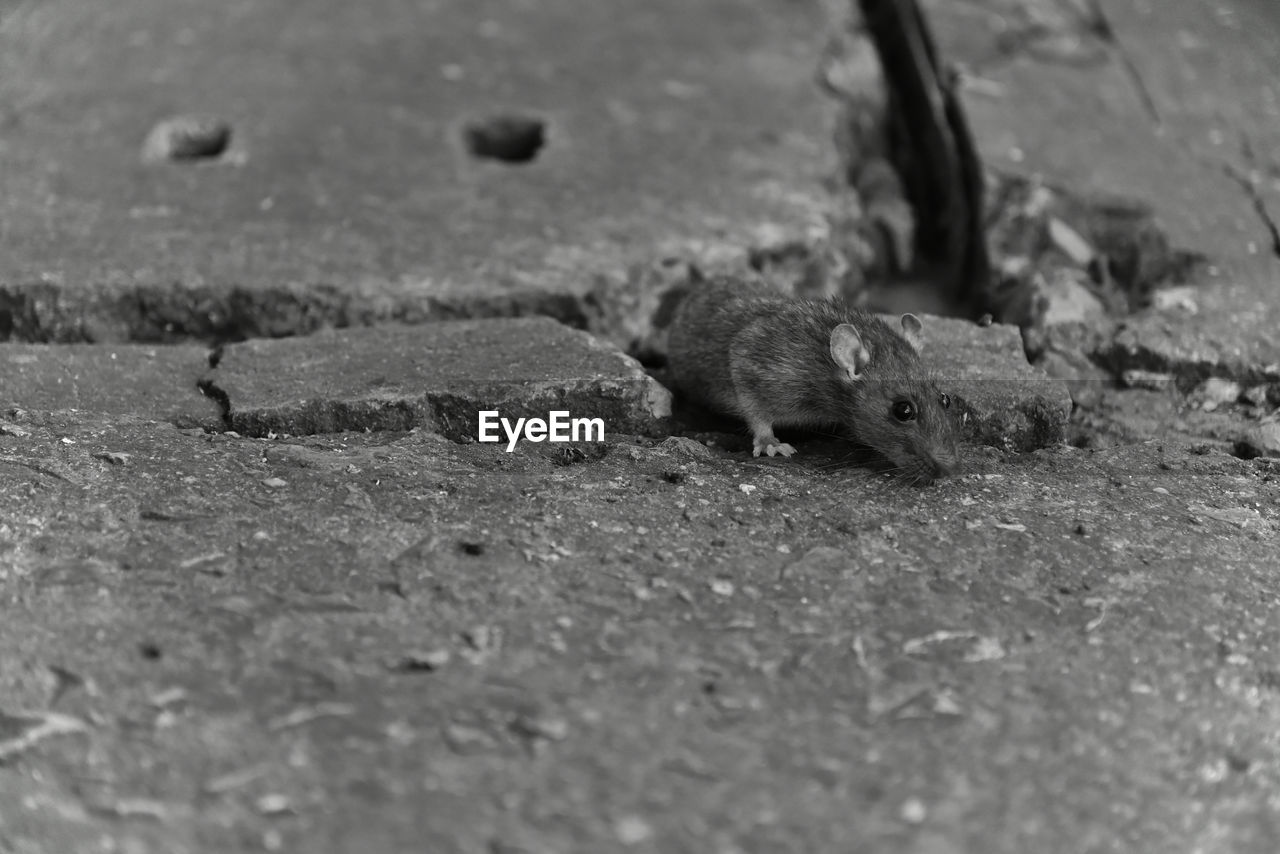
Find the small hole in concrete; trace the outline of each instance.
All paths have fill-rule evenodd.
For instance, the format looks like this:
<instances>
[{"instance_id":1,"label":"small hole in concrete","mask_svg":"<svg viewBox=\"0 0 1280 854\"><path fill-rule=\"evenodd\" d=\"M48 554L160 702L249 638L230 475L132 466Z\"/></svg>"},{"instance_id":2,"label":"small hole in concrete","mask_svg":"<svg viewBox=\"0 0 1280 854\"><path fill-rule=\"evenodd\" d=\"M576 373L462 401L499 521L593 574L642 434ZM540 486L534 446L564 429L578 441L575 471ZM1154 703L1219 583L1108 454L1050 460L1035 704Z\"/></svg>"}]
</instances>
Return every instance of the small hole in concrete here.
<instances>
[{"instance_id":1,"label":"small hole in concrete","mask_svg":"<svg viewBox=\"0 0 1280 854\"><path fill-rule=\"evenodd\" d=\"M503 114L473 121L464 128L464 140L470 154L477 158L496 160L511 164L524 164L533 161L546 143L546 128L543 120L527 116Z\"/></svg>"},{"instance_id":2,"label":"small hole in concrete","mask_svg":"<svg viewBox=\"0 0 1280 854\"><path fill-rule=\"evenodd\" d=\"M1262 451L1255 447L1247 441L1239 440L1234 443L1231 451L1232 455L1240 459L1247 460L1251 460L1259 457L1263 455Z\"/></svg>"},{"instance_id":3,"label":"small hole in concrete","mask_svg":"<svg viewBox=\"0 0 1280 854\"><path fill-rule=\"evenodd\" d=\"M187 115L173 117L158 123L148 135L143 145L143 159L147 161L186 161L218 158L226 152L232 138L232 128L228 122L215 117Z\"/></svg>"}]
</instances>

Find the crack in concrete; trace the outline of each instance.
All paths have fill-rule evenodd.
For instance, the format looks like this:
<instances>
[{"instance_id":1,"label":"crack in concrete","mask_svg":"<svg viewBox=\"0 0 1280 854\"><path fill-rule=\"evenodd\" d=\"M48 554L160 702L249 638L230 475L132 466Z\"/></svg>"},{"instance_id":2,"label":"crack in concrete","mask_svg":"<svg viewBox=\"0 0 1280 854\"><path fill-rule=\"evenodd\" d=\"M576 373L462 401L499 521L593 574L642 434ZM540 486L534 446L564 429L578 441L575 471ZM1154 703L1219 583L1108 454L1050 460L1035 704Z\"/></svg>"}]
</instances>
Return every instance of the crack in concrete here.
<instances>
[{"instance_id":1,"label":"crack in concrete","mask_svg":"<svg viewBox=\"0 0 1280 854\"><path fill-rule=\"evenodd\" d=\"M1151 90L1131 54L1119 36L1102 6L1102 0L1083 0L1089 11L1084 20L1085 27L1104 43L1110 46L1118 57L1125 72L1147 115L1157 129L1163 128L1164 124L1162 116Z\"/></svg>"},{"instance_id":2,"label":"crack in concrete","mask_svg":"<svg viewBox=\"0 0 1280 854\"><path fill-rule=\"evenodd\" d=\"M51 469L10 456L9 455L0 456L0 463L9 464L25 468L66 483L74 483L73 481Z\"/></svg>"},{"instance_id":3,"label":"crack in concrete","mask_svg":"<svg viewBox=\"0 0 1280 854\"><path fill-rule=\"evenodd\" d=\"M1103 0L1081 0L1090 9L1085 23L1089 30L1115 50L1144 108L1157 132L1163 131L1165 125L1153 94L1131 54L1126 48L1102 6ZM1224 161L1216 165L1243 190L1269 235L1272 254L1280 258L1280 227L1270 213L1263 197L1258 191L1255 181L1241 171L1232 163ZM1246 130L1237 129L1242 138L1241 149L1245 161L1251 166L1255 164L1254 150ZM1175 140L1176 144L1204 163L1205 158L1198 156L1183 143Z\"/></svg>"},{"instance_id":4,"label":"crack in concrete","mask_svg":"<svg viewBox=\"0 0 1280 854\"><path fill-rule=\"evenodd\" d=\"M1258 188L1256 180L1230 160L1199 153L1192 147L1175 139L1175 144L1191 158L1202 166L1223 175L1239 187L1247 199L1267 234L1270 254L1280 259L1280 225L1270 211L1265 199ZM1255 166L1255 161L1251 144L1245 131L1237 129L1242 138L1241 149L1242 156L1248 165Z\"/></svg>"},{"instance_id":5,"label":"crack in concrete","mask_svg":"<svg viewBox=\"0 0 1280 854\"><path fill-rule=\"evenodd\" d=\"M1228 161L1223 161L1221 165L1223 172L1237 184L1244 192L1269 235L1271 253L1280 259L1280 227L1270 213L1265 200L1253 180Z\"/></svg>"},{"instance_id":6,"label":"crack in concrete","mask_svg":"<svg viewBox=\"0 0 1280 854\"><path fill-rule=\"evenodd\" d=\"M1258 188L1258 181L1253 177L1253 173L1261 169L1251 135L1244 128L1239 128L1241 154L1244 161L1250 168L1250 174L1242 173L1229 163L1225 164L1230 177L1238 183L1250 198L1254 208L1270 235L1272 252L1276 257L1280 258L1280 228L1269 210L1265 199ZM1267 164L1267 171L1274 175L1280 174L1280 169L1273 164Z\"/></svg>"},{"instance_id":7,"label":"crack in concrete","mask_svg":"<svg viewBox=\"0 0 1280 854\"><path fill-rule=\"evenodd\" d=\"M394 322L409 323L472 318L546 315L575 328L585 328L593 315L582 294L549 287L493 294L442 293L353 293L328 284L266 289L132 285L106 292L89 288L70 289L44 282L27 283L0 283L0 342L65 343L127 341L154 343L205 341L216 344L258 338L286 337L326 329Z\"/></svg>"},{"instance_id":8,"label":"crack in concrete","mask_svg":"<svg viewBox=\"0 0 1280 854\"><path fill-rule=\"evenodd\" d=\"M213 401L218 406L222 423L224 430L232 430L231 404L229 395L210 378L199 380L196 385L198 391L204 396ZM212 362L212 353L210 368L217 367ZM221 355L220 347L216 352Z\"/></svg>"}]
</instances>

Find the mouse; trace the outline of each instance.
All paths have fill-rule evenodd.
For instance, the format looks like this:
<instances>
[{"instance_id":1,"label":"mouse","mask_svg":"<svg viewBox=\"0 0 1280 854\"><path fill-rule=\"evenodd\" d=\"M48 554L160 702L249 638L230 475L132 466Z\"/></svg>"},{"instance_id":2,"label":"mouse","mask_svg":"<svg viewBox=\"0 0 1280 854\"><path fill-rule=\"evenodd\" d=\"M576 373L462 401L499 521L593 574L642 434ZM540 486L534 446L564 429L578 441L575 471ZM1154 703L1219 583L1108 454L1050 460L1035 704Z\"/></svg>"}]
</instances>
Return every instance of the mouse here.
<instances>
[{"instance_id":1,"label":"mouse","mask_svg":"<svg viewBox=\"0 0 1280 854\"><path fill-rule=\"evenodd\" d=\"M919 354L924 340L923 323L913 314L902 314L896 328L869 311L852 307L839 298L807 299L787 296L766 281L725 275L703 279L686 291L667 328L667 370L677 394L713 411L743 420L752 434L754 455L793 457L797 449L775 437L775 427L830 429L842 438L871 448L892 464L895 474L910 482L925 485L957 472L960 466L958 431L950 412L951 400L924 366Z\"/></svg>"}]
</instances>

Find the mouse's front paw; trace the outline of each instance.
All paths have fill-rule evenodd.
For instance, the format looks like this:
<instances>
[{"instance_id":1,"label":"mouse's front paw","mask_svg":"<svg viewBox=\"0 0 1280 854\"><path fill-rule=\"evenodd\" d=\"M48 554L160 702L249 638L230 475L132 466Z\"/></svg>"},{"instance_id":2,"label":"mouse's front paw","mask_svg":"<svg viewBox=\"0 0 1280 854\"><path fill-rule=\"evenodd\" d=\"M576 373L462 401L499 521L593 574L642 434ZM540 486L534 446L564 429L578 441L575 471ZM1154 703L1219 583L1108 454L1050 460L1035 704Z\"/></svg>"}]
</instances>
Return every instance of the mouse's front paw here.
<instances>
[{"instance_id":1,"label":"mouse's front paw","mask_svg":"<svg viewBox=\"0 0 1280 854\"><path fill-rule=\"evenodd\" d=\"M758 457L763 453L769 457L780 455L784 457L790 457L796 453L796 449L788 443L775 442L769 443L756 443L753 449L753 456Z\"/></svg>"}]
</instances>

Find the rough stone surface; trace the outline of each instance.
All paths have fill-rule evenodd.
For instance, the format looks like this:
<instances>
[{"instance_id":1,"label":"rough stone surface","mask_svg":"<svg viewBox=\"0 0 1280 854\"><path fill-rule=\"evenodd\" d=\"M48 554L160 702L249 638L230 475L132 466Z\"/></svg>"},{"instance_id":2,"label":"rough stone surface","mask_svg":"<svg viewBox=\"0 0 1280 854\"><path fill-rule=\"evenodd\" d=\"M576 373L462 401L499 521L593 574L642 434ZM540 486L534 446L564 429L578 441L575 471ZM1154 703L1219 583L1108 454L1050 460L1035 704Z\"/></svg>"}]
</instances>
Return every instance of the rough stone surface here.
<instances>
[{"instance_id":1,"label":"rough stone surface","mask_svg":"<svg viewBox=\"0 0 1280 854\"><path fill-rule=\"evenodd\" d=\"M1126 323L1109 342L1099 348L1099 357L1111 366L1122 369L1166 373L1176 380L1179 388L1188 391L1211 376L1228 377L1247 384L1280 381L1280 351L1255 349L1252 356L1247 356L1240 345L1219 337L1207 336L1199 332L1186 335L1180 325L1154 324L1135 318ZM1237 318L1242 328L1252 328L1254 321ZM1265 355L1268 361L1255 361L1256 357Z\"/></svg>"},{"instance_id":2,"label":"rough stone surface","mask_svg":"<svg viewBox=\"0 0 1280 854\"><path fill-rule=\"evenodd\" d=\"M1242 451L1240 455L1249 457L1260 456L1280 458L1280 417L1272 416L1247 429L1241 439Z\"/></svg>"},{"instance_id":3,"label":"rough stone surface","mask_svg":"<svg viewBox=\"0 0 1280 854\"><path fill-rule=\"evenodd\" d=\"M966 90L984 152L1152 202L1177 242L1213 255L1220 275L1136 318L1109 343L1136 387L1087 395L1130 415L1071 437L1101 450L972 448L967 474L919 490L820 454L756 461L682 437L516 447L449 441L441 418L416 431L254 438L99 412L0 411L0 850L36 854L305 851L580 852L1273 852L1280 849L1280 623L1275 618L1280 463L1234 458L1244 428L1275 424L1273 269L1255 201L1225 167L1247 154L1233 132L1247 125L1256 172L1240 173L1267 204L1273 133L1274 3L1062 3L1045 0L934 1L940 41L981 78ZM601 276L644 274L669 253L744 246L760 222L804 229L827 147L813 131L816 4L779 0L697 3L506 2L232 3L46 0L0 10L0 335L46 339L293 333L331 324L454 313L544 311L581 321ZM406 359L401 342L450 332L379 329L382 357L352 332L229 347L210 387L302 424L300 400L351 401L365 419L389 388L410 412L445 366ZM235 128L231 152L209 164L143 164L137 147L159 117L199 112L225 116ZM459 145L459 126L515 107L547 119L545 145L527 165L474 161ZM578 352L629 393L648 388L633 366L558 327L526 323L509 382ZM930 351L946 370L992 368L1017 350L1009 330L962 330L976 349ZM1207 411L1181 394L1212 375L1241 382L1246 397ZM966 404L1036 378L1021 369L970 375ZM470 361L453 367L456 387L526 395ZM1063 37L1055 23L1095 4L1113 18L1112 42L1076 22ZM552 377L595 400L599 374ZM512 342L501 338L465 354L487 359ZM1046 413L1061 413L1060 386L1045 386ZM12 388L34 396L38 371Z\"/></svg>"},{"instance_id":4,"label":"rough stone surface","mask_svg":"<svg viewBox=\"0 0 1280 854\"><path fill-rule=\"evenodd\" d=\"M1280 483L1271 464L1148 444L1094 454L1063 447L1015 457L989 450L969 476L914 490L862 470L691 456L681 445L615 438L571 466L545 446L458 445L435 436L335 435L271 441L178 431L168 424L31 415L26 438L0 434L1 709L10 716L51 707L86 729L43 739L0 766L0 820L15 851L210 851L611 851L634 839L637 850L921 851L1276 850L1275 793L1280 790L1274 565ZM132 455L125 466L102 461L104 451Z\"/></svg>"},{"instance_id":5,"label":"rough stone surface","mask_svg":"<svg viewBox=\"0 0 1280 854\"><path fill-rule=\"evenodd\" d=\"M13 408L41 410L74 409L97 413L124 414L168 420L180 426L221 427L221 407L199 391L197 383L208 368L209 350L197 346L83 345L58 346L14 344L0 344L0 412Z\"/></svg>"},{"instance_id":6,"label":"rough stone surface","mask_svg":"<svg viewBox=\"0 0 1280 854\"><path fill-rule=\"evenodd\" d=\"M496 410L512 422L521 417L547 418L550 410L568 411L572 418L603 418L607 432L655 433L667 426L671 412L670 394L643 371L635 361L589 335L546 318L461 321L329 331L306 337L251 341L228 346L206 381L212 392L227 403L230 428L251 437L270 433L307 434L360 430L406 430L420 426L459 440L477 438L479 410Z\"/></svg>"},{"instance_id":7,"label":"rough stone surface","mask_svg":"<svg viewBox=\"0 0 1280 854\"><path fill-rule=\"evenodd\" d=\"M1022 340L1017 327L1000 324L980 327L966 321L937 317L925 317L925 343L922 355L926 364L944 380L943 385L954 398L968 439L979 443L1017 450L1034 450L1062 441L1073 400L1065 382L1049 378L1043 371L1028 364L1023 353Z\"/></svg>"},{"instance_id":8,"label":"rough stone surface","mask_svg":"<svg viewBox=\"0 0 1280 854\"><path fill-rule=\"evenodd\" d=\"M746 253L763 235L800 235L823 223L824 179L836 168L820 90L812 83L824 31L818 4L754 0L615 2L561 0L533 3L379 0L355 6L342 0L237 3L232 10L192 0L123 0L108 7L71 0L53 0L6 10L0 34L0 215L5 223L5 252L0 265L0 337L54 340L276 335L381 320L539 312L580 323L592 310L586 298L602 277L626 281L627 269L675 254ZM217 115L235 127L230 151L215 163L145 163L138 150L154 123L175 112ZM546 144L531 163L515 164L474 157L463 140L468 124L510 114L544 119Z\"/></svg>"},{"instance_id":9,"label":"rough stone surface","mask_svg":"<svg viewBox=\"0 0 1280 854\"><path fill-rule=\"evenodd\" d=\"M984 0L976 4L930 0L929 7L944 55L966 67L972 80L963 97L983 158L1001 168L1040 174L1078 193L1133 197L1152 204L1174 245L1207 254L1213 268L1199 280L1199 307L1162 304L1129 319L1126 338L1103 346L1099 354L1118 371L1131 368L1172 373L1186 389L1213 374L1248 382L1280 371L1280 348L1273 330L1280 327L1280 302L1275 297L1280 265L1273 222L1280 213L1280 149L1280 92L1275 75L1280 39L1280 5L1262 0L1239 0L1218 4L1211 16L1199 0L1073 4L1028 0ZM1091 26L1088 10L1101 12L1106 27Z\"/></svg>"}]
</instances>

